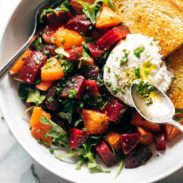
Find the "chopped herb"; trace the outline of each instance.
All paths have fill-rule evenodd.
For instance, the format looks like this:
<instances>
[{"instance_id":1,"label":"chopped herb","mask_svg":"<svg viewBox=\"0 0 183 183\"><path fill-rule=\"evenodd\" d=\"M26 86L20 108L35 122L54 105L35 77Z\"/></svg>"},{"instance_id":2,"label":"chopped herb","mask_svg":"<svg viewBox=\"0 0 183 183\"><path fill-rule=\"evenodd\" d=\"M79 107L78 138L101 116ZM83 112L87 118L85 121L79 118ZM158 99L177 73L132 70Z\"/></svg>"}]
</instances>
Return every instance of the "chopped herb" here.
<instances>
[{"instance_id":1,"label":"chopped herb","mask_svg":"<svg viewBox=\"0 0 183 183\"><path fill-rule=\"evenodd\" d=\"M34 48L35 49L41 51L42 51L44 46L43 41L41 36L38 36L34 41L32 44L32 45Z\"/></svg>"},{"instance_id":2,"label":"chopped herb","mask_svg":"<svg viewBox=\"0 0 183 183\"><path fill-rule=\"evenodd\" d=\"M54 99L52 96L50 97L46 100L50 103L52 103Z\"/></svg>"},{"instance_id":3,"label":"chopped herb","mask_svg":"<svg viewBox=\"0 0 183 183\"><path fill-rule=\"evenodd\" d=\"M146 100L146 104L149 105L153 103L151 102L153 102L151 97L150 96L151 92L155 91L155 87L154 86L150 84L145 81L140 80L136 86L135 89L138 94L143 98Z\"/></svg>"},{"instance_id":4,"label":"chopped herb","mask_svg":"<svg viewBox=\"0 0 183 183\"><path fill-rule=\"evenodd\" d=\"M71 98L75 98L76 94L77 96L77 91L73 89L69 89L68 92L68 97Z\"/></svg>"},{"instance_id":5,"label":"chopped herb","mask_svg":"<svg viewBox=\"0 0 183 183\"><path fill-rule=\"evenodd\" d=\"M65 74L72 72L74 68L74 62L72 61L67 61L63 59L61 59L59 60L63 69Z\"/></svg>"},{"instance_id":6,"label":"chopped herb","mask_svg":"<svg viewBox=\"0 0 183 183\"><path fill-rule=\"evenodd\" d=\"M125 49L122 51L124 52L124 56L121 58L120 62L120 66L124 66L128 61L128 59L129 51Z\"/></svg>"},{"instance_id":7,"label":"chopped herb","mask_svg":"<svg viewBox=\"0 0 183 183\"><path fill-rule=\"evenodd\" d=\"M137 78L140 78L140 68L138 67L136 68L134 68L134 73Z\"/></svg>"},{"instance_id":8,"label":"chopped herb","mask_svg":"<svg viewBox=\"0 0 183 183\"><path fill-rule=\"evenodd\" d=\"M145 49L144 47L139 47L134 50L134 55L138 58L140 58L142 53Z\"/></svg>"},{"instance_id":9,"label":"chopped herb","mask_svg":"<svg viewBox=\"0 0 183 183\"><path fill-rule=\"evenodd\" d=\"M107 87L111 87L112 84L110 83L112 82L106 81L106 85Z\"/></svg>"},{"instance_id":10,"label":"chopped herb","mask_svg":"<svg viewBox=\"0 0 183 183\"><path fill-rule=\"evenodd\" d=\"M54 149L50 148L49 151L51 154L54 154Z\"/></svg>"},{"instance_id":11,"label":"chopped herb","mask_svg":"<svg viewBox=\"0 0 183 183\"><path fill-rule=\"evenodd\" d=\"M59 112L59 116L63 119L69 122L70 124L72 120L72 113L68 112L69 113L63 112Z\"/></svg>"}]
</instances>

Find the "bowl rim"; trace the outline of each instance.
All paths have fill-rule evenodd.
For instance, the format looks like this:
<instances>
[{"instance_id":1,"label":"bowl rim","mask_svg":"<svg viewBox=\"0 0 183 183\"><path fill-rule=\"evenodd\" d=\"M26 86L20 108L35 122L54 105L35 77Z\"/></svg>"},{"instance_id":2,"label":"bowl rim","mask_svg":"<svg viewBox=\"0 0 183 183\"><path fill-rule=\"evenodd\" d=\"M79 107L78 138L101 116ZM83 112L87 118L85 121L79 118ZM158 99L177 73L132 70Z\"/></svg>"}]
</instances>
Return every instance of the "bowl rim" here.
<instances>
[{"instance_id":1,"label":"bowl rim","mask_svg":"<svg viewBox=\"0 0 183 183\"><path fill-rule=\"evenodd\" d=\"M60 173L56 172L50 167L47 166L46 162L42 161L31 153L30 148L27 148L27 147L22 139L17 135L16 131L11 124L11 120L9 117L8 113L6 112L6 108L2 99L1 100L3 93L2 95L1 86L0 89L0 108L5 120L8 127L11 131L13 135L16 139L17 141L30 156L37 162L46 169L51 172L55 175L68 181L70 181L78 183L86 183L82 181L77 181L72 177L68 178L70 177L66 174L66 175L61 172ZM166 177L172 174L183 167L183 160L182 162L180 161L179 163L160 174L154 177L150 178L149 177L149 182L153 182L161 180ZM8 27L8 25L12 18L14 13L16 12L22 2L23 1L19 1L15 6L13 12L12 10L11 14L7 20L6 24L2 30L2 32L0 36L0 46L1 44L4 36ZM144 181L140 183L145 183ZM1 50L1 45L0 48ZM2 84L1 82L0 85Z\"/></svg>"}]
</instances>

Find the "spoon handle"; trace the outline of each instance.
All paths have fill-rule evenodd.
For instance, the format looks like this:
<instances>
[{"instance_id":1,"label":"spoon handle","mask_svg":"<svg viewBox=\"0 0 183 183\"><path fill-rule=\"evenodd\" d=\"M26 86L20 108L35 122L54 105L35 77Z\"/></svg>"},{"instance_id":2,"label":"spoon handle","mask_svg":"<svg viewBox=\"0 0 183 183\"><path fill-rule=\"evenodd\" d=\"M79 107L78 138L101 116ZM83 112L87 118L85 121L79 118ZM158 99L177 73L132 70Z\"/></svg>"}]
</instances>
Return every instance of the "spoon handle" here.
<instances>
[{"instance_id":1,"label":"spoon handle","mask_svg":"<svg viewBox=\"0 0 183 183\"><path fill-rule=\"evenodd\" d=\"M176 127L183 133L183 125L182 125L178 122L172 119L172 120L167 123Z\"/></svg>"}]
</instances>

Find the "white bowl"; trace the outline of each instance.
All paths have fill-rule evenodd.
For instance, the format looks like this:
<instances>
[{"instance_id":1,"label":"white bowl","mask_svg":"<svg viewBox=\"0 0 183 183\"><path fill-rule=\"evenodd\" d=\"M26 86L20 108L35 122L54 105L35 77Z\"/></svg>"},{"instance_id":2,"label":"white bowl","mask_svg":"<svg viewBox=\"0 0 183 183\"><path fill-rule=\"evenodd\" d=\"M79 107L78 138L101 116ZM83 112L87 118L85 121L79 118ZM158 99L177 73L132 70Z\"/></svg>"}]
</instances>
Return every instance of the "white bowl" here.
<instances>
[{"instance_id":1,"label":"white bowl","mask_svg":"<svg viewBox=\"0 0 183 183\"><path fill-rule=\"evenodd\" d=\"M0 84L0 101L3 113L8 124L10 129L19 142L28 153L43 166L52 172L61 177L70 181L75 182L83 183L104 182L110 182L120 183L124 182L133 183L138 183L153 182L161 179L164 177L169 175L179 169L183 166L183 160L182 156L183 150L183 141L181 140L182 136L180 136L169 144L168 143L168 148L165 153L158 153L153 149L154 154L153 158L144 165L136 169L124 169L120 175L116 179L115 176L117 172L117 167L112 168L112 172L108 174L103 173L99 174L90 174L86 167L84 167L79 171L75 171L75 165L63 162L58 160L50 153L48 149L41 145L36 142L32 137L29 130L29 126L22 118L22 114L25 108L23 104L18 96L17 92L17 88L14 81L7 76ZM24 0L18 6L10 20L4 35L0 50L0 64L6 61L23 43L29 35L31 30L34 13L34 9L40 1L36 0ZM159 154L159 157L155 156Z\"/></svg>"}]
</instances>

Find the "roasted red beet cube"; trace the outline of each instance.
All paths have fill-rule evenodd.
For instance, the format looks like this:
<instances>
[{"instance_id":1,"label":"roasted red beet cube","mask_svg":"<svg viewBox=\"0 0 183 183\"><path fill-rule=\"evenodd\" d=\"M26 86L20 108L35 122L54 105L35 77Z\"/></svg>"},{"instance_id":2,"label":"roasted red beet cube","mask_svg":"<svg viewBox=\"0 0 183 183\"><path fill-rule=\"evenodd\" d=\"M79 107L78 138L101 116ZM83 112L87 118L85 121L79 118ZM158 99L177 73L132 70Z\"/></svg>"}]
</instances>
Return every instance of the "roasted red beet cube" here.
<instances>
[{"instance_id":1,"label":"roasted red beet cube","mask_svg":"<svg viewBox=\"0 0 183 183\"><path fill-rule=\"evenodd\" d=\"M68 50L67 49L67 53L71 56L68 57L65 57L65 59L70 60L77 60L82 57L83 47L84 46L77 46Z\"/></svg>"},{"instance_id":2,"label":"roasted red beet cube","mask_svg":"<svg viewBox=\"0 0 183 183\"><path fill-rule=\"evenodd\" d=\"M42 39L43 37L44 41L48 43L51 42L52 37L53 39L53 34L55 33L57 29L55 28L46 26L43 30Z\"/></svg>"},{"instance_id":3,"label":"roasted red beet cube","mask_svg":"<svg viewBox=\"0 0 183 183\"><path fill-rule=\"evenodd\" d=\"M93 58L97 58L101 57L104 52L103 50L99 49L97 45L93 43L87 43L88 48Z\"/></svg>"},{"instance_id":4,"label":"roasted red beet cube","mask_svg":"<svg viewBox=\"0 0 183 183\"><path fill-rule=\"evenodd\" d=\"M56 46L51 44L48 44L44 46L43 49L44 54L50 56L48 57L52 57L56 55L55 50L57 47Z\"/></svg>"},{"instance_id":5,"label":"roasted red beet cube","mask_svg":"<svg viewBox=\"0 0 183 183\"><path fill-rule=\"evenodd\" d=\"M125 168L136 168L144 164L148 160L152 157L152 151L148 148L145 146L141 144L140 144L128 154L127 155L124 162L125 166Z\"/></svg>"},{"instance_id":6,"label":"roasted red beet cube","mask_svg":"<svg viewBox=\"0 0 183 183\"><path fill-rule=\"evenodd\" d=\"M89 29L89 28L92 24L90 20L88 19L86 15L76 15L74 18L70 19L66 25L65 26L66 28L76 31L80 33L83 32L81 33L86 33Z\"/></svg>"},{"instance_id":7,"label":"roasted red beet cube","mask_svg":"<svg viewBox=\"0 0 183 183\"><path fill-rule=\"evenodd\" d=\"M121 143L124 154L127 154L133 150L137 145L140 141L140 134L138 133L128 133L126 134L122 134L121 137Z\"/></svg>"},{"instance_id":8,"label":"roasted red beet cube","mask_svg":"<svg viewBox=\"0 0 183 183\"><path fill-rule=\"evenodd\" d=\"M81 75L82 75L87 79L92 79L96 80L99 75L99 67L95 65L90 65L83 67L83 70L81 70Z\"/></svg>"},{"instance_id":9,"label":"roasted red beet cube","mask_svg":"<svg viewBox=\"0 0 183 183\"><path fill-rule=\"evenodd\" d=\"M64 88L63 89L61 92L60 96L64 98L71 98L80 99L84 88L84 77L82 76L73 76L75 77L71 77L67 82L67 86Z\"/></svg>"},{"instance_id":10,"label":"roasted red beet cube","mask_svg":"<svg viewBox=\"0 0 183 183\"><path fill-rule=\"evenodd\" d=\"M25 60L24 64L21 70L20 69L19 78L20 79L27 83L33 83L35 80L40 71L41 68L46 61L47 60L47 56L46 56L41 52L37 51L33 51Z\"/></svg>"},{"instance_id":11,"label":"roasted red beet cube","mask_svg":"<svg viewBox=\"0 0 183 183\"><path fill-rule=\"evenodd\" d=\"M69 142L68 141L70 149L74 149L80 146L86 141L89 136L89 133L87 131L79 130L81 129L72 128L70 129Z\"/></svg>"},{"instance_id":12,"label":"roasted red beet cube","mask_svg":"<svg viewBox=\"0 0 183 183\"><path fill-rule=\"evenodd\" d=\"M100 144L96 146L96 150L99 155L105 164L109 167L113 165L117 162L116 159L116 157L114 153L112 153L112 152L105 142L103 141L102 141L99 143Z\"/></svg>"},{"instance_id":13,"label":"roasted red beet cube","mask_svg":"<svg viewBox=\"0 0 183 183\"><path fill-rule=\"evenodd\" d=\"M99 93L98 86L95 80L85 80L84 83L85 88L89 91L90 94L95 95L99 95Z\"/></svg>"},{"instance_id":14,"label":"roasted red beet cube","mask_svg":"<svg viewBox=\"0 0 183 183\"><path fill-rule=\"evenodd\" d=\"M58 104L59 106L58 101L56 98L56 87L54 84L48 91L46 98L44 104L45 102L46 108L50 111L56 111L58 108Z\"/></svg>"},{"instance_id":15,"label":"roasted red beet cube","mask_svg":"<svg viewBox=\"0 0 183 183\"><path fill-rule=\"evenodd\" d=\"M158 151L165 150L166 150L166 143L165 134L161 133L160 134L156 134L155 136L155 140L156 148Z\"/></svg>"},{"instance_id":16,"label":"roasted red beet cube","mask_svg":"<svg viewBox=\"0 0 183 183\"><path fill-rule=\"evenodd\" d=\"M46 16L47 25L50 27L58 28L63 25L67 23L72 16L70 12L68 11L58 11L54 13L48 13Z\"/></svg>"},{"instance_id":17,"label":"roasted red beet cube","mask_svg":"<svg viewBox=\"0 0 183 183\"><path fill-rule=\"evenodd\" d=\"M98 39L96 43L100 49L105 50L107 50L113 45L121 39L125 39L128 33L130 33L129 29L125 26L117 26L119 27L114 27L114 28L110 30L106 33L99 39Z\"/></svg>"},{"instance_id":18,"label":"roasted red beet cube","mask_svg":"<svg viewBox=\"0 0 183 183\"><path fill-rule=\"evenodd\" d=\"M103 111L106 112L108 117L109 121L114 122L118 122L126 110L126 107L120 102L116 99L112 98L110 98L109 102L108 102Z\"/></svg>"}]
</instances>

